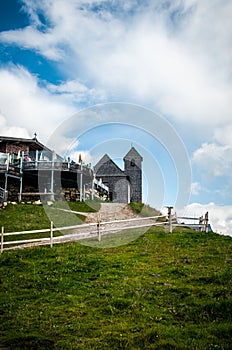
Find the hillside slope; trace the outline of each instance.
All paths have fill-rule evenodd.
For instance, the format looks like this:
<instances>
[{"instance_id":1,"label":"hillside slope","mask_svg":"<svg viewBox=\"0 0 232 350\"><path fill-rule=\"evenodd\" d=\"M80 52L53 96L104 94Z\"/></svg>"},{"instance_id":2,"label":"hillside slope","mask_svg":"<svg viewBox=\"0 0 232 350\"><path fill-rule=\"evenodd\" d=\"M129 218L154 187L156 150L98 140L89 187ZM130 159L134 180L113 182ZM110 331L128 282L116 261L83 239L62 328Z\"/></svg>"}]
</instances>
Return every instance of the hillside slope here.
<instances>
[{"instance_id":1,"label":"hillside slope","mask_svg":"<svg viewBox=\"0 0 232 350\"><path fill-rule=\"evenodd\" d=\"M232 238L217 235L193 232L189 230L176 231L172 234L167 234L160 228L151 228L148 232L129 244L115 248L103 249L87 247L78 243L59 244L53 247L39 247L17 251L4 252L0 258L0 349L7 349L137 349L203 349L224 349L228 350L232 348L232 278L231 274L232 254Z\"/></svg>"}]
</instances>

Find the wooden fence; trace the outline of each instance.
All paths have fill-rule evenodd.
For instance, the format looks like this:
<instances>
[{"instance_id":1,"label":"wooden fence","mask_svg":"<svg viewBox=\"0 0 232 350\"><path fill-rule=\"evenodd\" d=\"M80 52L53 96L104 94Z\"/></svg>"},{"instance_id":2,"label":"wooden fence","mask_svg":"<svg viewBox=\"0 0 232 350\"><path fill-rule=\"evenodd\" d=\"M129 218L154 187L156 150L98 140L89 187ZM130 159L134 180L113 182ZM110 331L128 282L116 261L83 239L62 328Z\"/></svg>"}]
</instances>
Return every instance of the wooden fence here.
<instances>
[{"instance_id":1,"label":"wooden fence","mask_svg":"<svg viewBox=\"0 0 232 350\"><path fill-rule=\"evenodd\" d=\"M170 209L166 221L157 222L157 219L165 217L163 216L165 215L145 217L138 217L130 219L126 219L109 221L101 221L100 215L98 213L97 222L93 223L54 228L53 222L50 223L50 228L37 230L13 232L4 232L4 227L1 228L1 247L0 251L2 254L4 250L8 250L27 247L34 245L50 245L51 248L55 244L94 237L98 237L98 241L101 241L101 236L111 233L131 229L135 229L156 226L166 226L170 234L174 226L185 226L192 227L193 224L178 223L177 219L197 220L195 219L197 218L185 217L174 218ZM41 238L33 238L7 241L5 238L10 236L27 235L37 234L39 233L47 233L49 237ZM208 232L208 212L207 212L204 219L202 215L199 219L198 230ZM74 232L70 234L65 234L57 236L54 236L54 232L60 232L73 230L77 230L81 230L81 232Z\"/></svg>"},{"instance_id":2,"label":"wooden fence","mask_svg":"<svg viewBox=\"0 0 232 350\"><path fill-rule=\"evenodd\" d=\"M4 232L4 228L2 225L1 232L1 254L5 250L13 249L35 245L48 245L53 246L53 244L62 243L75 240L79 240L92 237L97 236L99 241L101 240L101 236L110 233L124 230L129 229L148 227L154 225L164 225L166 222L150 222L157 219L162 216L156 216L140 218L135 218L123 220L103 221L100 220L100 216L99 215L96 223L83 224L79 225L62 227L54 227L52 221L49 228L45 229L33 230L29 231L9 232ZM39 234L42 233L47 233L49 237L41 238L34 238L15 240L5 240L6 237L24 235L28 235ZM74 230L78 230L82 230L82 232L61 235L54 237L54 232L60 232ZM142 223L149 219L150 221L149 223ZM123 224L124 222L127 226L120 225L118 224ZM135 224L128 225L128 223L133 223L134 222ZM107 225L114 226L112 227L107 227ZM136 223L136 221L140 221L140 223ZM84 228L86 231L85 233Z\"/></svg>"},{"instance_id":3,"label":"wooden fence","mask_svg":"<svg viewBox=\"0 0 232 350\"><path fill-rule=\"evenodd\" d=\"M200 216L199 218L193 217L187 217L185 216L181 217L177 217L177 221L180 221L181 219L181 222L178 223L178 225L183 225L194 228L198 228L198 231L205 231L207 234L209 231L210 226L209 223L209 215L207 211L204 216ZM189 221L193 221L193 223L189 223ZM187 223L185 222L183 222L182 220L187 221ZM197 223L194 222L197 220Z\"/></svg>"}]
</instances>

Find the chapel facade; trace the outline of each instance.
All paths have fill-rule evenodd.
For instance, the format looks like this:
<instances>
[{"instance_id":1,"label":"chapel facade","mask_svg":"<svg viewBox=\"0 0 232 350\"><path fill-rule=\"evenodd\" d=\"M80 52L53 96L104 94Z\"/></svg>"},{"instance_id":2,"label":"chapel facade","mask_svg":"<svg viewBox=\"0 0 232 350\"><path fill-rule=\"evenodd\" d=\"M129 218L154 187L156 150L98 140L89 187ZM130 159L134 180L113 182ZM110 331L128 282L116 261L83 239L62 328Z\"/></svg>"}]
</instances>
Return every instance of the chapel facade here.
<instances>
[{"instance_id":1,"label":"chapel facade","mask_svg":"<svg viewBox=\"0 0 232 350\"><path fill-rule=\"evenodd\" d=\"M136 149L132 146L128 153L123 157L124 165L124 170L122 170L106 153L94 167L94 171L96 179L103 182L109 189L109 197L110 201L119 203L142 202L142 163L143 159Z\"/></svg>"}]
</instances>

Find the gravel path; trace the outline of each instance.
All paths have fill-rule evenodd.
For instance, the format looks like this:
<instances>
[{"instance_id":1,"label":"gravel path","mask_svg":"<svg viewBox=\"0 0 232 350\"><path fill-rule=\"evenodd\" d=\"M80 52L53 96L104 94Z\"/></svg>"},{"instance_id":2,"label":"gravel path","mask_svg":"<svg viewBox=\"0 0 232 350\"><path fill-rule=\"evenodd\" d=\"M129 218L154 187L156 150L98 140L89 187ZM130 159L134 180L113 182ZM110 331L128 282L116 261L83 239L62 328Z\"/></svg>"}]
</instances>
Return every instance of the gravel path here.
<instances>
[{"instance_id":1,"label":"gravel path","mask_svg":"<svg viewBox=\"0 0 232 350\"><path fill-rule=\"evenodd\" d=\"M115 203L102 203L99 212L95 213L84 213L87 217L85 221L86 223L91 222L97 222L98 218L99 213L100 214L100 218L102 222L109 221L117 220L121 220L131 218L139 217L139 215L135 214L132 210L127 204Z\"/></svg>"}]
</instances>

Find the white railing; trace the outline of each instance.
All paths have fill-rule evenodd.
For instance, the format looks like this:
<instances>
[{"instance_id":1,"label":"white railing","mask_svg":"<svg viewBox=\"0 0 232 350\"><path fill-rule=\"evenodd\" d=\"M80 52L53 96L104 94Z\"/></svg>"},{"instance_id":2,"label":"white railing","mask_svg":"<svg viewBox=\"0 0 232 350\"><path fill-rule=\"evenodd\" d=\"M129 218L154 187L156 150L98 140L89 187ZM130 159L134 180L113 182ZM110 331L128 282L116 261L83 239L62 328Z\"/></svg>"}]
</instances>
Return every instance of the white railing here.
<instances>
[{"instance_id":1,"label":"white railing","mask_svg":"<svg viewBox=\"0 0 232 350\"><path fill-rule=\"evenodd\" d=\"M146 227L150 227L156 225L164 225L168 222L151 222L151 220L157 220L158 218L164 216L153 216L151 217L141 217L129 219L121 220L108 221L102 222L99 217L97 222L93 223L76 225L72 226L59 227L57 228L53 227L53 222L51 222L50 228L44 229L27 231L9 232L4 232L4 228L2 225L1 236L1 253L5 250L15 249L28 246L33 244L38 245L45 245L49 244L51 247L57 243L61 243L88 238L97 237L100 242L101 236L107 234L111 232L115 232L129 229L133 229ZM44 238L33 238L16 240L12 240L6 241L5 239L6 237L22 235L36 234L38 233L49 233L49 236ZM74 229L83 230L82 232L78 232L74 233L61 235L54 237L54 232L60 232L70 230L76 230ZM143 222L150 219L149 223L140 223L129 225L127 224L131 222L141 221ZM126 226L118 225L118 224L126 223ZM107 225L113 225L113 227L107 227ZM10 246L12 247L5 248L5 246ZM84 229L87 229L85 233Z\"/></svg>"},{"instance_id":2,"label":"white railing","mask_svg":"<svg viewBox=\"0 0 232 350\"><path fill-rule=\"evenodd\" d=\"M96 186L99 187L107 192L109 192L109 187L104 184L105 183L101 183L103 182L96 179L93 180L95 181L93 181Z\"/></svg>"},{"instance_id":3,"label":"white railing","mask_svg":"<svg viewBox=\"0 0 232 350\"><path fill-rule=\"evenodd\" d=\"M7 201L7 191L4 189L0 187L0 202L4 202Z\"/></svg>"},{"instance_id":4,"label":"white railing","mask_svg":"<svg viewBox=\"0 0 232 350\"><path fill-rule=\"evenodd\" d=\"M37 230L13 232L5 233L3 225L1 231L1 246L0 250L1 254L5 250L16 249L33 245L45 245L49 244L51 247L55 244L90 238L94 237L98 237L98 241L101 241L101 236L106 235L112 232L117 232L130 229L136 229L154 226L164 226L168 227L168 231L172 233L172 227L180 226L193 226L190 224L178 223L176 219L171 218L171 221L167 217L165 221L157 221L157 219L166 217L164 215L145 217L138 217L129 219L125 219L109 221L101 221L99 213L97 222L92 223L53 228L53 221L50 225L50 228ZM4 237L23 235L36 234L38 233L49 233L49 236L44 238L32 238L26 239L5 241ZM208 213L203 223L199 223L199 231L203 230L208 233ZM81 232L75 232L54 237L54 232L60 232L69 230L78 230ZM12 246L7 248L3 248L6 246ZM192 219L187 217L184 219Z\"/></svg>"}]
</instances>

